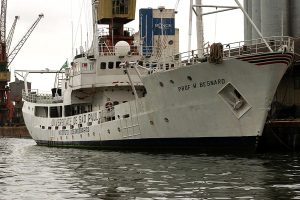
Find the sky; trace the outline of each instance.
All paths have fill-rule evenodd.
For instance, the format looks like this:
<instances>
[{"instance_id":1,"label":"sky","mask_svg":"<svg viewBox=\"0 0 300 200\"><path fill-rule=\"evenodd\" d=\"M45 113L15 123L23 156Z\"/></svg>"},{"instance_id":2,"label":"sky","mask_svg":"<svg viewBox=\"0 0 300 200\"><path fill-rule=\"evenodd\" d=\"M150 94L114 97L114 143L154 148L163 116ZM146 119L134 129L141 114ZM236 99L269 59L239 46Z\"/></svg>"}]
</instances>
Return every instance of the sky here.
<instances>
[{"instance_id":1,"label":"sky","mask_svg":"<svg viewBox=\"0 0 300 200\"><path fill-rule=\"evenodd\" d=\"M92 31L91 10L91 0L28 0L24 1L16 0L8 0L7 17L7 35L9 31L15 16L20 16L15 32L12 44L11 49L16 45L38 17L40 13L44 13L44 17L37 26L15 59L10 66L13 75L13 70L41 70L47 68L57 70L67 61L72 62L72 46L74 46L73 55L77 49L81 46L87 47L87 43L91 44ZM204 16L204 42L220 42L225 43L239 41L243 41L243 25L244 19L241 10L235 10L214 15ZM188 37L189 0L180 0L176 17L176 27L180 29L180 51L187 51ZM166 8L174 9L177 0L137 0L137 9L150 7L155 8L162 6ZM31 76L28 78L32 82L32 87L43 91L48 90L53 87L54 79L51 77L43 77L39 75ZM202 0L204 5L223 5L236 6L235 0ZM126 27L132 27L138 32L138 21L127 23ZM196 34L194 25L193 30L193 36L192 49L196 49ZM215 8L203 10L204 12L216 10ZM138 11L136 11L136 19L138 19Z\"/></svg>"}]
</instances>

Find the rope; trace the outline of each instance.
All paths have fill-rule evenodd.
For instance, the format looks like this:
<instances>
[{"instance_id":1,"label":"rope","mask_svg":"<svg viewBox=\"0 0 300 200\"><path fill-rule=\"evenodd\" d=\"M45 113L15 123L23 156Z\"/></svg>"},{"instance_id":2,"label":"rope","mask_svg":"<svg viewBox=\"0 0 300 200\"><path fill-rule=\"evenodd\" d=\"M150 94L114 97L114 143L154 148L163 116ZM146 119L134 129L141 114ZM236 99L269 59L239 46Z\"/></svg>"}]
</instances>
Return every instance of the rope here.
<instances>
[{"instance_id":1,"label":"rope","mask_svg":"<svg viewBox=\"0 0 300 200\"><path fill-rule=\"evenodd\" d=\"M223 45L220 43L213 43L210 47L210 52L209 61L210 63L214 63L219 64L223 62Z\"/></svg>"}]
</instances>

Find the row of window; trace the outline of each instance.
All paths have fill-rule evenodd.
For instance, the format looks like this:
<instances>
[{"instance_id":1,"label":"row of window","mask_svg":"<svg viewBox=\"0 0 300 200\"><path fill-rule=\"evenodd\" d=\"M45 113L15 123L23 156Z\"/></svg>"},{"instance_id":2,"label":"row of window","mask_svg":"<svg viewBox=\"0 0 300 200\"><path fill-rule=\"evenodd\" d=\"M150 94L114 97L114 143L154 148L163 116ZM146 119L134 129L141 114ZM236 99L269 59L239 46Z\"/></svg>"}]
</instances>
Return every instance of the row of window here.
<instances>
[{"instance_id":1,"label":"row of window","mask_svg":"<svg viewBox=\"0 0 300 200\"><path fill-rule=\"evenodd\" d=\"M141 60L139 63L140 66L144 66L147 68L153 68L160 67L160 69L163 69L164 67L168 70L170 68L174 68L174 63L164 63L166 64L160 63L162 64L154 63L145 63L145 65L144 64ZM100 69L112 69L116 68L118 69L122 67L121 65L120 67L121 62L119 61L117 62L101 62L100 65ZM130 67L133 68L133 66Z\"/></svg>"},{"instance_id":2,"label":"row of window","mask_svg":"<svg viewBox=\"0 0 300 200\"><path fill-rule=\"evenodd\" d=\"M35 116L39 117L48 118L48 116L51 118L58 118L63 117L62 112L63 114L63 107L61 106L54 106L50 107L36 106L35 109ZM81 114L89 112L93 111L92 110L92 106L90 105L82 105L84 106L78 105L66 105L68 106L64 106L64 116L66 117Z\"/></svg>"}]
</instances>

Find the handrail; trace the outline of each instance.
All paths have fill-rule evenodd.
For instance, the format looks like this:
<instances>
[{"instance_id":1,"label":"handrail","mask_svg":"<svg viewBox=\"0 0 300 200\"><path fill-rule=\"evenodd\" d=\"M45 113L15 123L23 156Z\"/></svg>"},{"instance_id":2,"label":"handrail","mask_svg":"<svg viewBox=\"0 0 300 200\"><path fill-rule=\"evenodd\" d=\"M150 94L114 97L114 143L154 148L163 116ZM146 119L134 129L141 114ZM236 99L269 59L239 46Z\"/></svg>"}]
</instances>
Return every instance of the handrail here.
<instances>
[{"instance_id":1,"label":"handrail","mask_svg":"<svg viewBox=\"0 0 300 200\"><path fill-rule=\"evenodd\" d=\"M61 96L53 97L52 94L46 93L47 92L43 93L39 92L39 90L37 89L33 89L29 90L27 96L25 91L23 88L22 93L22 97L24 101L35 103L43 103L47 104L62 103L62 98Z\"/></svg>"}]
</instances>

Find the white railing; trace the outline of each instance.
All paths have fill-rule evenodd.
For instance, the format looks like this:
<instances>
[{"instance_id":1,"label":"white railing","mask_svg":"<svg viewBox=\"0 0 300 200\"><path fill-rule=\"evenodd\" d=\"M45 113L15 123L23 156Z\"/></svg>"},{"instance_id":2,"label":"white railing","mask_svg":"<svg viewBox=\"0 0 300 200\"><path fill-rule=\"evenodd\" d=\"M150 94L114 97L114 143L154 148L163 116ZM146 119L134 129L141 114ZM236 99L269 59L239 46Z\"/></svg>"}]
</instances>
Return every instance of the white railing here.
<instances>
[{"instance_id":1,"label":"white railing","mask_svg":"<svg viewBox=\"0 0 300 200\"><path fill-rule=\"evenodd\" d=\"M260 39L252 40L235 42L233 43L223 44L223 59L230 59L238 57L247 55L251 55L265 53L270 51L265 43L264 43L262 38L258 38ZM202 49L193 50L188 52L184 52L173 56L175 58L172 60L176 60L175 57L180 58L181 62L183 66L194 63L206 61L210 54L210 46L209 44ZM286 36L276 36L272 37L264 38L268 43L271 48L275 52L294 52L294 39L290 37ZM203 55L199 55L198 52L203 52Z\"/></svg>"},{"instance_id":2,"label":"white railing","mask_svg":"<svg viewBox=\"0 0 300 200\"><path fill-rule=\"evenodd\" d=\"M241 41L232 43L224 44L223 47L223 59L237 57L244 55L250 55L263 53L270 52L267 46L264 42L262 38L260 38L253 40ZM290 37L286 36L276 36L272 37L264 38L267 42L271 49L275 52L280 52L278 51L285 52L293 52L294 50L294 39Z\"/></svg>"},{"instance_id":3,"label":"white railing","mask_svg":"<svg viewBox=\"0 0 300 200\"><path fill-rule=\"evenodd\" d=\"M47 104L60 103L62 102L62 98L61 96L55 97L52 96L52 94L46 93L40 93L38 89L33 89L28 91L28 93L27 95L24 89L22 92L22 96L23 100L34 103L43 103Z\"/></svg>"},{"instance_id":4,"label":"white railing","mask_svg":"<svg viewBox=\"0 0 300 200\"><path fill-rule=\"evenodd\" d=\"M223 59L226 60L242 56L252 55L270 52L267 46L264 42L262 38L258 38L260 39L246 41L242 41L231 43L221 45L223 46L222 54L223 52ZM181 54L174 54L171 56L165 58L165 60L171 61L174 65L174 68L187 66L196 63L204 62L208 61L210 54L211 46L207 43L203 49L199 49L180 53ZM274 52L294 52L294 39L290 37L286 36L276 36L274 37L263 38L268 42L268 44L273 51ZM169 68L165 66L166 61L160 60L157 63L157 67L155 67L148 69L149 73L153 73L161 71L169 70ZM203 53L203 55L199 55L198 51Z\"/></svg>"}]
</instances>

